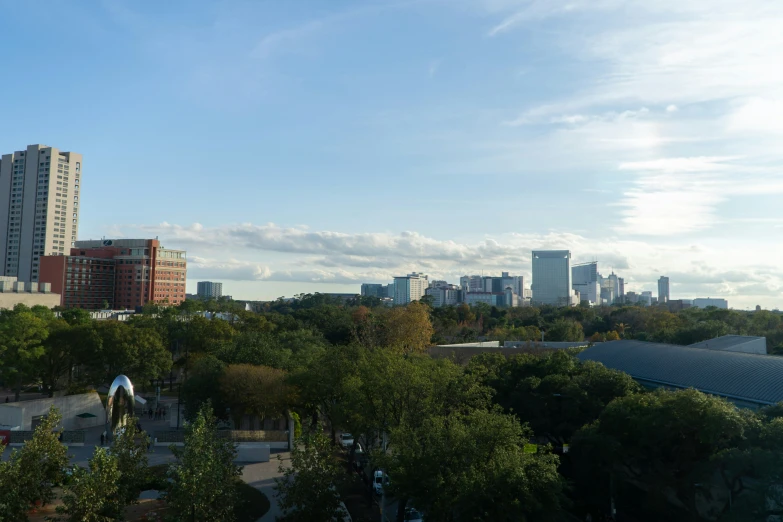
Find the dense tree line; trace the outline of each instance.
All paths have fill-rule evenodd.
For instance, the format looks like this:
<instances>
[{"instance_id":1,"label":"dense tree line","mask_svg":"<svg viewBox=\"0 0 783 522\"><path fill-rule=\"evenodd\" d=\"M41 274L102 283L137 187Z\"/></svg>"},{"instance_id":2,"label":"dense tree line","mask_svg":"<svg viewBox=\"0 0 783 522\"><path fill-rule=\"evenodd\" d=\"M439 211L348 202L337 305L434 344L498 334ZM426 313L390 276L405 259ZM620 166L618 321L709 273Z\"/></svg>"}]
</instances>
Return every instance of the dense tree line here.
<instances>
[{"instance_id":1,"label":"dense tree line","mask_svg":"<svg viewBox=\"0 0 783 522\"><path fill-rule=\"evenodd\" d=\"M607 513L613 501L626 510L638 504L651 521L674 517L684 520L754 520L778 513L779 457L783 407L751 412L694 391L672 392L644 390L627 375L576 359L575 353L563 351L477 356L465 364L427 356L427 348L435 343L486 339L535 341L632 339L687 344L730 333L767 336L770 352L781 350L783 326L780 313L690 309L673 313L661 307L494 308L485 305L432 308L426 302L388 308L372 297L343 301L318 293L264 304L260 312L248 312L229 302L184 302L180 307L148 307L127 322L92 321L84 311L66 309L57 316L47 309L21 307L0 313L0 368L4 382L20 391L25 384L40 382L48 392L105 384L122 372L141 384L172 378L179 382L188 417L194 425L212 422L213 416L238 423L243 416L274 417L292 414L302 419L303 433L292 461L301 468L281 490L281 499L305 514L311 509L333 509L335 450L324 449L324 440L334 448L338 431L350 431L369 457L371 467L383 468L391 479L386 490L398 500L400 519L409 504L428 512L428 520L556 520L560 511ZM112 476L113 468L96 457L94 476ZM296 484L297 480L323 480L318 486ZM214 413L199 417L205 403Z\"/></svg>"}]
</instances>

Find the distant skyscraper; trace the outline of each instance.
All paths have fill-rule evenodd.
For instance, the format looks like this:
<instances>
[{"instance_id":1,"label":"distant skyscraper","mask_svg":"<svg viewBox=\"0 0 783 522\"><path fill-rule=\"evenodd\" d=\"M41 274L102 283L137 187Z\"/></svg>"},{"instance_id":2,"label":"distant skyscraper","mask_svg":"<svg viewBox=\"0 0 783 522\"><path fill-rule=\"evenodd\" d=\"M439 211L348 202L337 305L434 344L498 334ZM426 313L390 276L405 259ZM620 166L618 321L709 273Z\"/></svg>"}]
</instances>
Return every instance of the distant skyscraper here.
<instances>
[{"instance_id":1,"label":"distant skyscraper","mask_svg":"<svg viewBox=\"0 0 783 522\"><path fill-rule=\"evenodd\" d=\"M0 161L0 276L13 276L24 282L39 282L40 257L44 255L67 255L77 238L79 213L79 202L82 155L42 145L29 145L26 150L3 155Z\"/></svg>"},{"instance_id":2,"label":"distant skyscraper","mask_svg":"<svg viewBox=\"0 0 783 522\"><path fill-rule=\"evenodd\" d=\"M417 301L423 297L429 285L427 276L419 273L411 273L406 276L394 277L394 305L401 305L407 304L413 301Z\"/></svg>"},{"instance_id":3,"label":"distant skyscraper","mask_svg":"<svg viewBox=\"0 0 783 522\"><path fill-rule=\"evenodd\" d=\"M222 283L218 282L205 281L201 281L197 283L197 294L199 298L204 299L219 299L222 295Z\"/></svg>"},{"instance_id":4,"label":"distant skyscraper","mask_svg":"<svg viewBox=\"0 0 783 522\"><path fill-rule=\"evenodd\" d=\"M670 290L669 277L661 276L658 281L658 303L667 303L670 299Z\"/></svg>"},{"instance_id":5,"label":"distant skyscraper","mask_svg":"<svg viewBox=\"0 0 783 522\"><path fill-rule=\"evenodd\" d=\"M597 261L573 266L571 271L572 275L572 285L573 289L579 292L581 301L590 303L592 305L600 303L600 287L598 282L599 278L597 265Z\"/></svg>"},{"instance_id":6,"label":"distant skyscraper","mask_svg":"<svg viewBox=\"0 0 783 522\"><path fill-rule=\"evenodd\" d=\"M522 295L524 284L523 276L512 276L507 272L502 272L501 276L479 276L481 275L463 276L460 279L460 286L463 291L472 293L479 292L502 293L508 288L511 288L513 293L520 296Z\"/></svg>"},{"instance_id":7,"label":"distant skyscraper","mask_svg":"<svg viewBox=\"0 0 783 522\"><path fill-rule=\"evenodd\" d=\"M572 274L570 265L571 253L567 250L559 250L555 251L532 251L532 282L533 302L537 304L543 304L559 306L569 306L573 304Z\"/></svg>"},{"instance_id":8,"label":"distant skyscraper","mask_svg":"<svg viewBox=\"0 0 783 522\"><path fill-rule=\"evenodd\" d=\"M387 297L387 292L386 285L380 284L373 284L365 283L361 285L361 295L374 297L383 298Z\"/></svg>"}]
</instances>

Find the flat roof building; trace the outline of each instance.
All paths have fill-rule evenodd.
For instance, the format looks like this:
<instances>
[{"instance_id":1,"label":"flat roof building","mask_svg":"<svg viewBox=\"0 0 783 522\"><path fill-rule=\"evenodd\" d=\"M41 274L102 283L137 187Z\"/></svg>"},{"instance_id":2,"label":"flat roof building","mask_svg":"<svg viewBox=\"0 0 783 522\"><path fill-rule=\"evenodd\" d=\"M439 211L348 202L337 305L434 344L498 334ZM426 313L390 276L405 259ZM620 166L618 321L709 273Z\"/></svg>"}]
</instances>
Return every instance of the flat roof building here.
<instances>
[{"instance_id":1,"label":"flat roof building","mask_svg":"<svg viewBox=\"0 0 783 522\"><path fill-rule=\"evenodd\" d=\"M570 263L571 253L567 250L558 250L554 251L532 251L532 299L535 304L562 306L572 306L573 302L572 276Z\"/></svg>"},{"instance_id":2,"label":"flat roof building","mask_svg":"<svg viewBox=\"0 0 783 522\"><path fill-rule=\"evenodd\" d=\"M728 309L728 303L726 299L718 298L697 298L692 300L692 306L698 308L702 308L715 307L721 309Z\"/></svg>"},{"instance_id":3,"label":"flat roof building","mask_svg":"<svg viewBox=\"0 0 783 522\"><path fill-rule=\"evenodd\" d=\"M162 248L158 239L105 239L88 241L77 241L68 256L46 256L41 259L41 280L51 283L53 290L61 294L62 306L90 309L102 309L108 304L110 308L136 309L149 302L176 305L185 300L186 270L186 251Z\"/></svg>"},{"instance_id":4,"label":"flat roof building","mask_svg":"<svg viewBox=\"0 0 783 522\"><path fill-rule=\"evenodd\" d=\"M218 282L204 281L199 281L197 284L197 296L201 299L219 299L222 295L222 283Z\"/></svg>"},{"instance_id":5,"label":"flat roof building","mask_svg":"<svg viewBox=\"0 0 783 522\"><path fill-rule=\"evenodd\" d=\"M29 307L38 306L44 306L52 308L60 304L60 296L51 292L51 285L47 283L29 282L24 282L18 281L16 277L6 276L0 276L0 309L12 309L18 304L22 304Z\"/></svg>"},{"instance_id":6,"label":"flat roof building","mask_svg":"<svg viewBox=\"0 0 783 522\"><path fill-rule=\"evenodd\" d=\"M601 300L599 279L600 277L598 273L597 262L590 262L572 266L571 270L572 274L572 288L580 293L580 301L587 302L592 305L599 304Z\"/></svg>"},{"instance_id":7,"label":"flat roof building","mask_svg":"<svg viewBox=\"0 0 783 522\"><path fill-rule=\"evenodd\" d=\"M406 276L394 277L394 305L403 305L411 302L420 300L424 296L429 284L427 275L414 272Z\"/></svg>"},{"instance_id":8,"label":"flat roof building","mask_svg":"<svg viewBox=\"0 0 783 522\"><path fill-rule=\"evenodd\" d=\"M39 278L40 257L46 255L65 255L77 239L79 218L79 202L82 168L82 156L77 153L61 151L57 148L38 144L30 145L24 150L2 155L0 159L0 275L16 277L24 281L37 282Z\"/></svg>"}]
</instances>

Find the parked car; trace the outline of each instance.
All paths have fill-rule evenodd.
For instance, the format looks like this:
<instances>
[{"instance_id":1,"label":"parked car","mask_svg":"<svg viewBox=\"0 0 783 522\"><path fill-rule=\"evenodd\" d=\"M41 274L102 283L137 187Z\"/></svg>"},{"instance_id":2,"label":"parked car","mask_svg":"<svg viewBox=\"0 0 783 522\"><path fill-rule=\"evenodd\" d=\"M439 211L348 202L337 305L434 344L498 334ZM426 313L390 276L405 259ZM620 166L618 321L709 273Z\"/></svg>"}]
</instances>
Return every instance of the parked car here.
<instances>
[{"instance_id":1,"label":"parked car","mask_svg":"<svg viewBox=\"0 0 783 522\"><path fill-rule=\"evenodd\" d=\"M349 433L342 433L340 437L340 443L343 448L346 449L350 448L353 445L354 441L354 437Z\"/></svg>"},{"instance_id":2,"label":"parked car","mask_svg":"<svg viewBox=\"0 0 783 522\"><path fill-rule=\"evenodd\" d=\"M373 489L376 495L381 495L383 492L383 488L386 483L388 483L388 478L384 474L382 470L376 470L374 473L373 485Z\"/></svg>"},{"instance_id":3,"label":"parked car","mask_svg":"<svg viewBox=\"0 0 783 522\"><path fill-rule=\"evenodd\" d=\"M413 508L407 508L405 514L404 520L407 522L423 522L423 517L421 513L417 510Z\"/></svg>"}]
</instances>

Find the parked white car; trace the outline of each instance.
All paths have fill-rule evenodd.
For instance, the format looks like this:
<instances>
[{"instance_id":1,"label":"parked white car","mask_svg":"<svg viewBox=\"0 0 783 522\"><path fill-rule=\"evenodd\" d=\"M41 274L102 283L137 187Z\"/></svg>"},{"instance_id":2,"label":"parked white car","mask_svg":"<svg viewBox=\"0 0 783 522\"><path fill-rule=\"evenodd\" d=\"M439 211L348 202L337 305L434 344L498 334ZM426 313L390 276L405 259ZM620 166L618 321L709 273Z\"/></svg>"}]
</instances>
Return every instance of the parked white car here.
<instances>
[{"instance_id":1,"label":"parked white car","mask_svg":"<svg viewBox=\"0 0 783 522\"><path fill-rule=\"evenodd\" d=\"M421 513L417 510L413 508L407 508L405 514L404 518L405 522L423 522L423 517Z\"/></svg>"},{"instance_id":2,"label":"parked white car","mask_svg":"<svg viewBox=\"0 0 783 522\"><path fill-rule=\"evenodd\" d=\"M373 485L373 489L376 495L381 495L383 492L384 483L388 483L388 478L384 476L383 471L379 470L374 471Z\"/></svg>"},{"instance_id":3,"label":"parked white car","mask_svg":"<svg viewBox=\"0 0 783 522\"><path fill-rule=\"evenodd\" d=\"M340 437L340 443L343 448L346 449L350 448L353 445L354 441L354 437L349 433L342 433Z\"/></svg>"}]
</instances>

